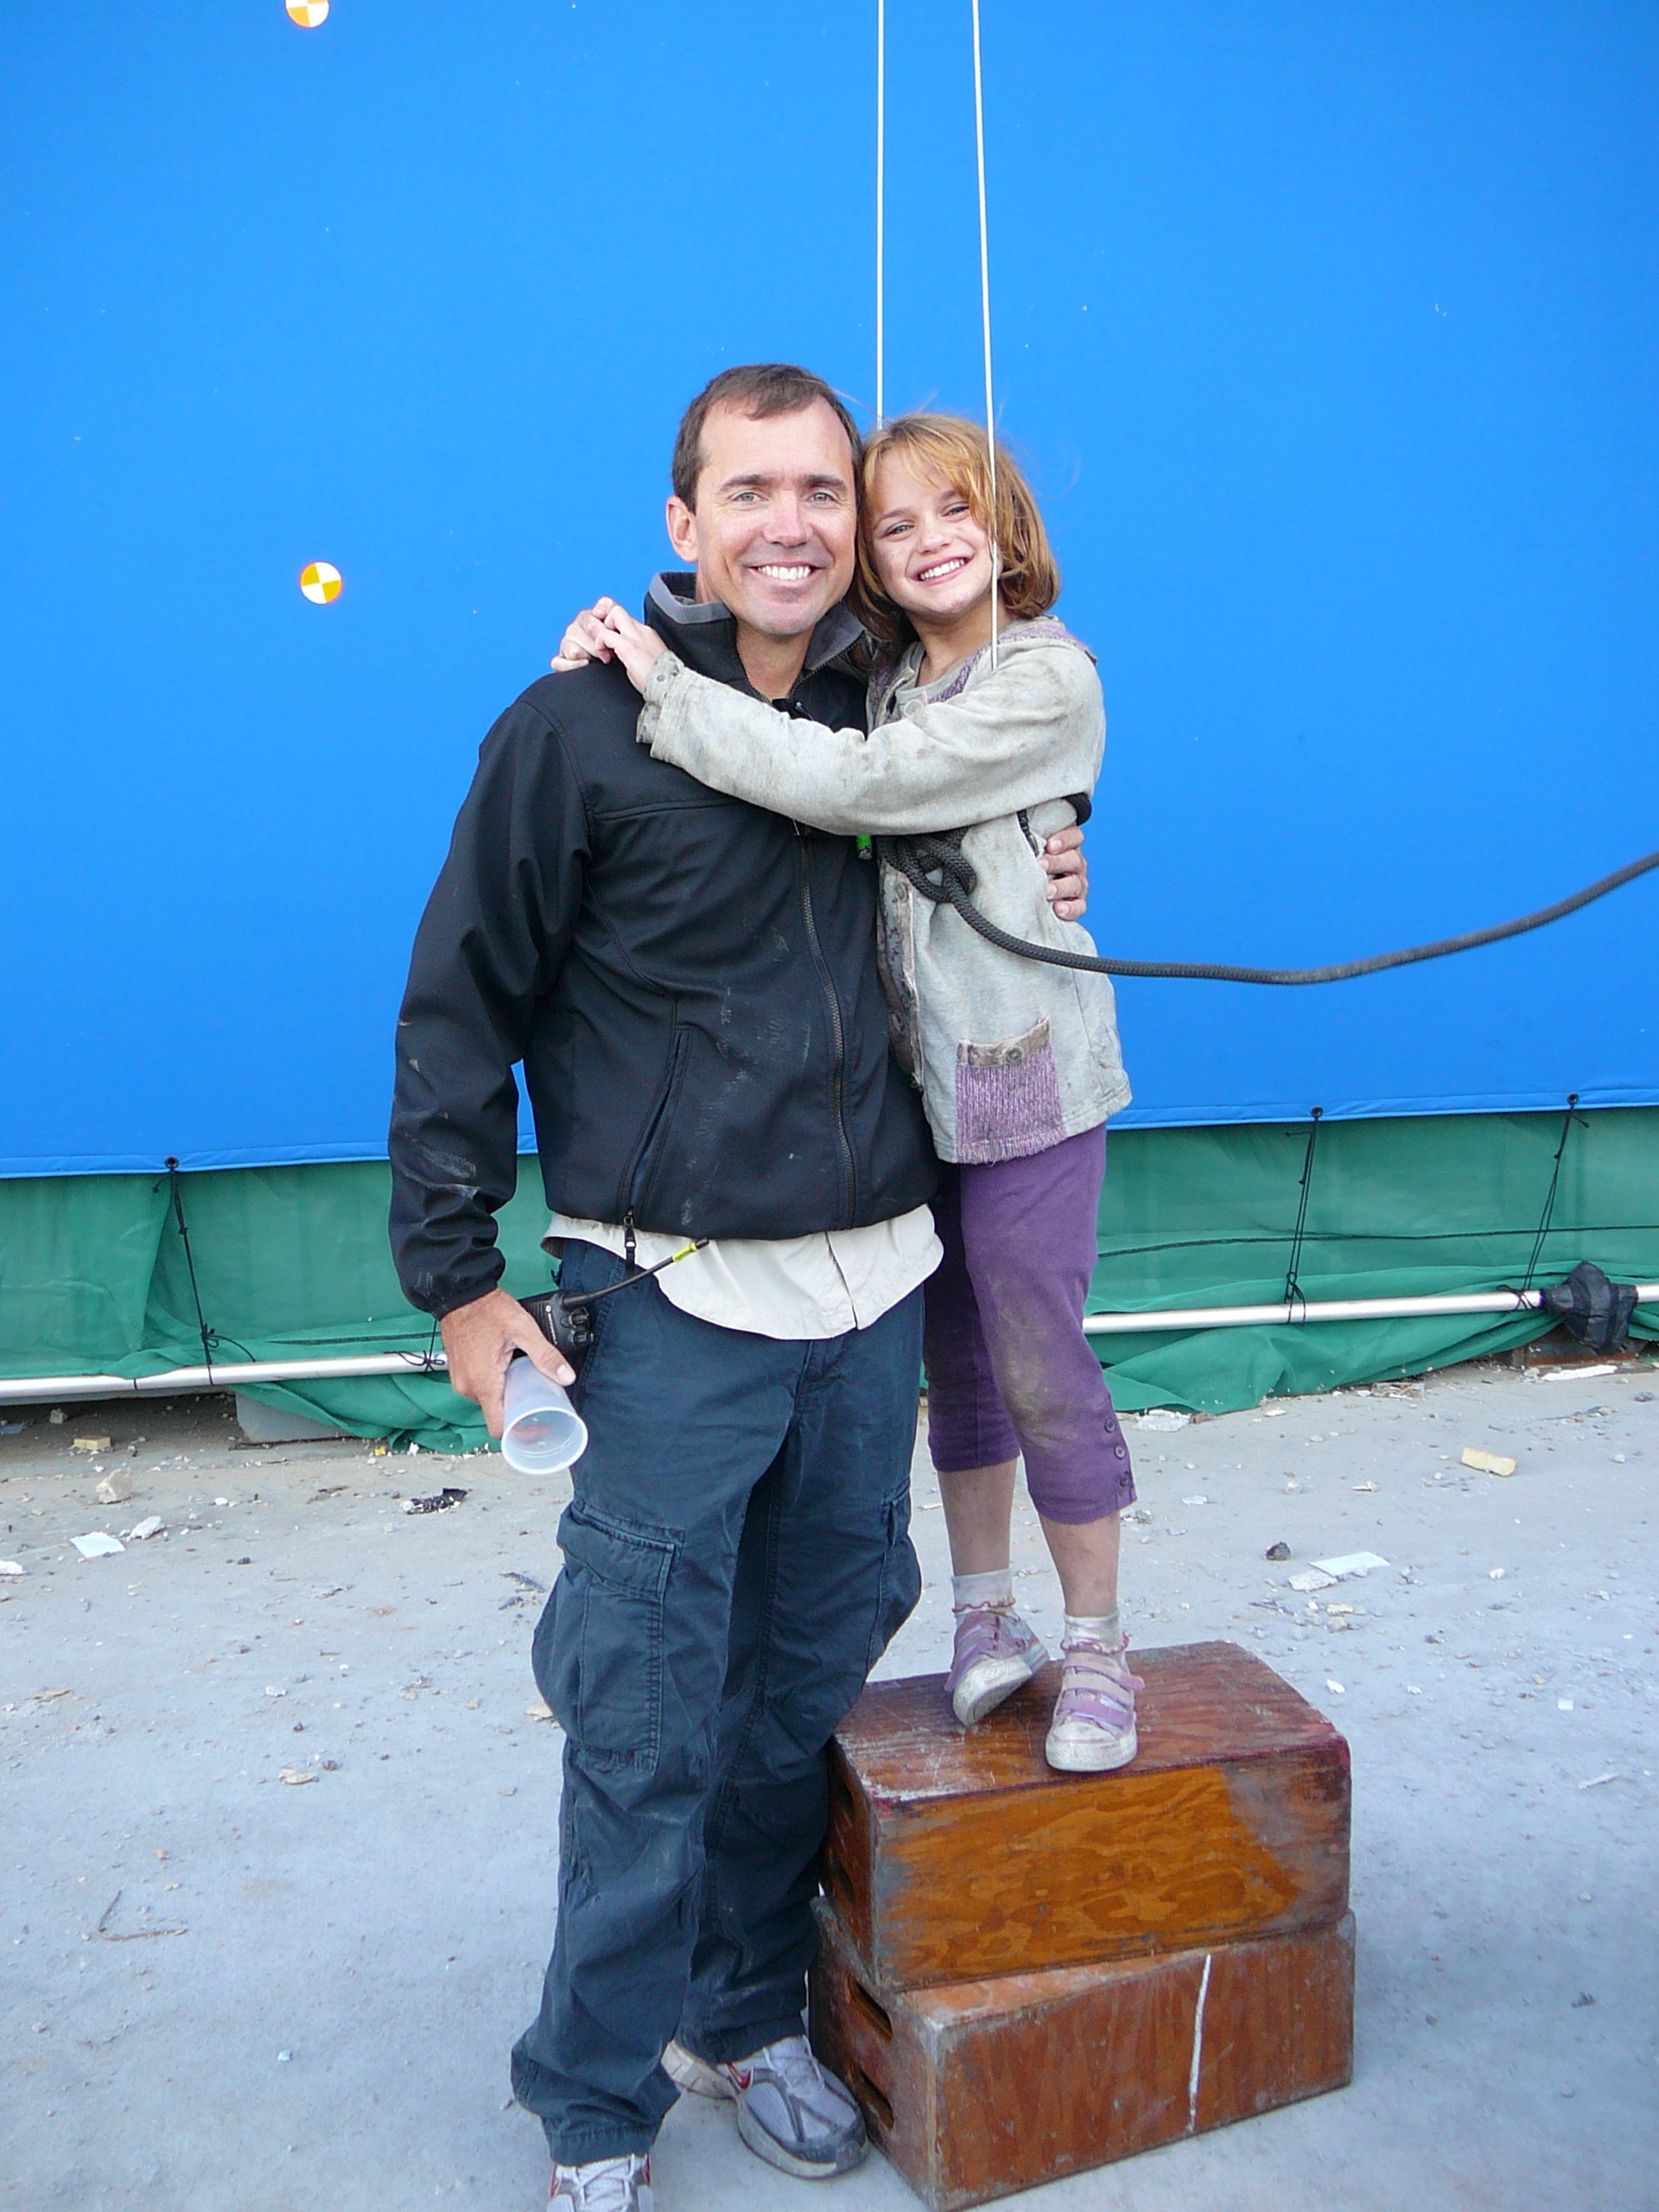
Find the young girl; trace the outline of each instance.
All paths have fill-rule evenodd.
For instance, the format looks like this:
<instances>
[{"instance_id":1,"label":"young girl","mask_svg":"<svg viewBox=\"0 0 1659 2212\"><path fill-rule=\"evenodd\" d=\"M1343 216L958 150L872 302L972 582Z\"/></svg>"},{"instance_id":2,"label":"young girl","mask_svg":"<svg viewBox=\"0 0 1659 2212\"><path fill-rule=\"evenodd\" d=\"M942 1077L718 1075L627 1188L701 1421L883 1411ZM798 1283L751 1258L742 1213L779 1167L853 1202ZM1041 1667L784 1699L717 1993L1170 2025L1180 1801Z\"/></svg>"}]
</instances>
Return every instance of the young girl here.
<instances>
[{"instance_id":1,"label":"young girl","mask_svg":"<svg viewBox=\"0 0 1659 2212\"><path fill-rule=\"evenodd\" d=\"M1051 1765L1104 1771L1135 1756L1135 1691L1116 1605L1120 1512L1135 1497L1128 1455L1103 1376L1080 1325L1093 1267L1107 1118L1128 1102L1107 978L1039 963L993 946L893 865L882 865L880 952L899 1055L920 1087L944 1176L934 1211L945 1255L925 1293L930 1440L950 1540L956 1630L949 1688L960 1721L976 1723L1031 1676L1047 1654L1013 1604L1009 1530L1018 1454L1064 1588L1063 1681L1046 1746ZM999 447L994 515L987 435L965 419L917 413L879 428L862 455L858 609L883 657L871 685L869 734L798 720L686 668L654 632L602 601L585 648L613 651L644 695L640 741L709 785L830 832L892 836L963 829L960 851L978 875L975 902L1007 932L1050 946L1092 952L1086 932L1054 918L1039 857L1046 836L1076 817L1068 796L1091 791L1104 749L1104 709L1091 654L1049 614L1059 576L1030 486Z\"/></svg>"}]
</instances>

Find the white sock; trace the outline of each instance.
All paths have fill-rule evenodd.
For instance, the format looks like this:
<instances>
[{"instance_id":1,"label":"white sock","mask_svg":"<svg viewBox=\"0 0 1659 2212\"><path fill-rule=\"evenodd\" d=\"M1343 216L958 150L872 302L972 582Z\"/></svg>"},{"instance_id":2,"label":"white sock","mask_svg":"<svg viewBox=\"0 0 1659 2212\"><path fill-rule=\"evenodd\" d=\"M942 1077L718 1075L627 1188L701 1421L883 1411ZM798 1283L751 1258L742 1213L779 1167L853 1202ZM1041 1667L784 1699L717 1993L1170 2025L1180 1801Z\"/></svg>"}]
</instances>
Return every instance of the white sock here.
<instances>
[{"instance_id":1,"label":"white sock","mask_svg":"<svg viewBox=\"0 0 1659 2212\"><path fill-rule=\"evenodd\" d=\"M1012 1567L1004 1568L976 1574L951 1576L953 1606L958 1612L969 1607L989 1606L1009 1609L1013 1606Z\"/></svg>"},{"instance_id":2,"label":"white sock","mask_svg":"<svg viewBox=\"0 0 1659 2212\"><path fill-rule=\"evenodd\" d=\"M1077 1642L1097 1643L1109 1649L1115 1649L1121 1637L1119 1613L1116 1608L1109 1613L1097 1616L1075 1616L1067 1611L1063 1617L1062 1648Z\"/></svg>"}]
</instances>

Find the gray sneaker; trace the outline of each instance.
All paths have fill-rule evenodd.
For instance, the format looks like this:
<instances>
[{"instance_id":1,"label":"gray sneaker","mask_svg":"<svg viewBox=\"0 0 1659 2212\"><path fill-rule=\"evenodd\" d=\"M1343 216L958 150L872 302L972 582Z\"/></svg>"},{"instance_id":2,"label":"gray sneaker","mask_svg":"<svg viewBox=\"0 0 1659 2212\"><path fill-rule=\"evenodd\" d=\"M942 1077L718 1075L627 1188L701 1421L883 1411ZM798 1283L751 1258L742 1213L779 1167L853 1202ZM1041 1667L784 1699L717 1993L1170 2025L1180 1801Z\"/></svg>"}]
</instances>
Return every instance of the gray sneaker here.
<instances>
[{"instance_id":1,"label":"gray sneaker","mask_svg":"<svg viewBox=\"0 0 1659 2212\"><path fill-rule=\"evenodd\" d=\"M630 2154L571 2165L555 2164L549 2212L655 2212L648 2155Z\"/></svg>"},{"instance_id":2,"label":"gray sneaker","mask_svg":"<svg viewBox=\"0 0 1659 2212\"><path fill-rule=\"evenodd\" d=\"M664 2051L663 2065L678 2086L696 2094L735 2101L738 2132L747 2147L774 2167L799 2177L829 2177L851 2169L864 2158L868 2145L861 2115L847 2089L814 2057L804 2035L783 2038L740 2061L715 2063L701 2059L676 2041Z\"/></svg>"}]
</instances>

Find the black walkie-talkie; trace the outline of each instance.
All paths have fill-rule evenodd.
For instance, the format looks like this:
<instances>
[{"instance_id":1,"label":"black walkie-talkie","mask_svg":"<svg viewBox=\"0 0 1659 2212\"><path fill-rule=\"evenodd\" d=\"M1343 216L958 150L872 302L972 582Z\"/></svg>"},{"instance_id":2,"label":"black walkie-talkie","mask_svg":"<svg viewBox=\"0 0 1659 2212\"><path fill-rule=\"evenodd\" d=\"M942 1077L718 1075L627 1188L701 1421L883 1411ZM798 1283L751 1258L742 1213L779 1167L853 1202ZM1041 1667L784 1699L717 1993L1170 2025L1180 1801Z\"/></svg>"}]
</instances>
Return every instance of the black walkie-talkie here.
<instances>
[{"instance_id":1,"label":"black walkie-talkie","mask_svg":"<svg viewBox=\"0 0 1659 2212\"><path fill-rule=\"evenodd\" d=\"M699 1237L648 1268L631 1270L621 1281L590 1293L566 1294L555 1288L519 1300L575 1370L580 1370L582 1360L595 1341L590 1306L598 1300L654 1278L667 1268L703 1249L709 1240Z\"/></svg>"},{"instance_id":2,"label":"black walkie-talkie","mask_svg":"<svg viewBox=\"0 0 1659 2212\"><path fill-rule=\"evenodd\" d=\"M584 1357L595 1339L587 1297L551 1289L519 1300L526 1311L534 1318L544 1334L579 1373Z\"/></svg>"}]
</instances>

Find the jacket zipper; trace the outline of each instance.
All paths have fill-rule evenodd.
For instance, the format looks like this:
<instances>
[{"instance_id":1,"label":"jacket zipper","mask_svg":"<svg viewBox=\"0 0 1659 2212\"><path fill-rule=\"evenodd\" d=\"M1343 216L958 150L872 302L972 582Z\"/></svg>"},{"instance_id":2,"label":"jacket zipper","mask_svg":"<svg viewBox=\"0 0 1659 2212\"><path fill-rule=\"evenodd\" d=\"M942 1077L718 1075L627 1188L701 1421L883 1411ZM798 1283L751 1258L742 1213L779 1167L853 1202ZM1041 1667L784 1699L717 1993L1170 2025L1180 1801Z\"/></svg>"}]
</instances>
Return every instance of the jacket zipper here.
<instances>
[{"instance_id":1,"label":"jacket zipper","mask_svg":"<svg viewBox=\"0 0 1659 2212\"><path fill-rule=\"evenodd\" d=\"M805 834L798 822L794 826L798 840L802 909L809 942L830 1013L835 1050L835 1069L832 1082L833 1112L842 1161L847 1202L847 1225L851 1225L855 1210L855 1160L844 1128L843 1105L844 1036L840 1007L818 937L810 883Z\"/></svg>"},{"instance_id":2,"label":"jacket zipper","mask_svg":"<svg viewBox=\"0 0 1659 2212\"><path fill-rule=\"evenodd\" d=\"M664 1125L673 1098L685 1043L685 1032L677 1027L662 1091L626 1172L622 1187L624 1227L632 1237L635 1210L642 1181L646 1179L652 1150Z\"/></svg>"}]
</instances>

